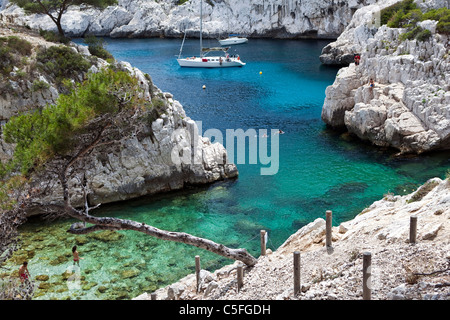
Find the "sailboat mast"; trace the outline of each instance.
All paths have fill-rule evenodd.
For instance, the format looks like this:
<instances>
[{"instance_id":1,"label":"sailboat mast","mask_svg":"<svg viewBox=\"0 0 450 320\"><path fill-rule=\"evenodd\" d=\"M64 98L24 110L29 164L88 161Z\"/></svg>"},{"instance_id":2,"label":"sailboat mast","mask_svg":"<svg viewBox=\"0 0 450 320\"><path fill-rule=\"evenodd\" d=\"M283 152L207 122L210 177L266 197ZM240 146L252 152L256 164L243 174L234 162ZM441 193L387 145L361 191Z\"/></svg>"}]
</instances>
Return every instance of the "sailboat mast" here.
<instances>
[{"instance_id":1,"label":"sailboat mast","mask_svg":"<svg viewBox=\"0 0 450 320\"><path fill-rule=\"evenodd\" d=\"M203 57L202 46L202 0L200 2L200 57Z\"/></svg>"}]
</instances>

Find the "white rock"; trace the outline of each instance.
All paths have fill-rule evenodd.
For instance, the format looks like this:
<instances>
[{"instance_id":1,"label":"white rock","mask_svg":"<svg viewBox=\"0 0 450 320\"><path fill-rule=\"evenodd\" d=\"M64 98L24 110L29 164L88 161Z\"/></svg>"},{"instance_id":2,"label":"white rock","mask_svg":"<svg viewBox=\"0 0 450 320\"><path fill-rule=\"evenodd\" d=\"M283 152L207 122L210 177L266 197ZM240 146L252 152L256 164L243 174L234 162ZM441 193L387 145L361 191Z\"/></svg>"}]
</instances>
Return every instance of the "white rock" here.
<instances>
[{"instance_id":1,"label":"white rock","mask_svg":"<svg viewBox=\"0 0 450 320\"><path fill-rule=\"evenodd\" d=\"M230 33L241 33L259 36L269 33L274 36L283 38L299 35L326 37L331 37L339 35L350 20L354 9L376 2L373 0L367 0L336 3L331 3L327 0L295 1L268 0L264 2L230 0L226 2L214 2L214 8L203 0L203 29L205 34L214 37ZM72 36L81 36L85 33L90 33L101 36L134 37L157 36L179 36L187 30L191 30L190 36L198 34L199 22L198 14L200 7L199 0L190 1L180 5L174 1L119 0L118 5L109 7L103 10L91 9L79 11L77 7L70 8L63 18L62 24L68 34ZM48 17L41 15L25 16L22 10L11 4L2 6L2 14L18 23L23 23L35 29L55 30L54 24Z\"/></svg>"}]
</instances>

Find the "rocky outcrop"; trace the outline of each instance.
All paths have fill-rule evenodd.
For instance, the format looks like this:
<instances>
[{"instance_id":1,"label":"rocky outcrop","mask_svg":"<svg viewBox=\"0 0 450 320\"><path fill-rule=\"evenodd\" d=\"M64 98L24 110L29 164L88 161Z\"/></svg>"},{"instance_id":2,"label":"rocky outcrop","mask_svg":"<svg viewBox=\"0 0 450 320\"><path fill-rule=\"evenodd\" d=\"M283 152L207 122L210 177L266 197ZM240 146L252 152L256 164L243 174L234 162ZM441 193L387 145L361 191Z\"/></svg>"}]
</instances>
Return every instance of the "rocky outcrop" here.
<instances>
[{"instance_id":1,"label":"rocky outcrop","mask_svg":"<svg viewBox=\"0 0 450 320\"><path fill-rule=\"evenodd\" d=\"M231 33L242 33L254 37L292 38L302 37L321 38L336 38L346 27L356 9L376 2L376 0L360 0L338 1L319 0L307 1L279 0L260 1L216 0L218 1L203 1L203 31L205 36L215 37ZM63 16L62 23L67 35L75 37L90 33L98 36L125 37L155 37L159 36L172 37L180 36L186 30L190 30L188 36L198 36L199 26L199 0L190 0L179 6L176 1L119 0L117 6L111 6L102 11L85 8L72 8ZM33 29L56 30L54 24L48 17L41 15L24 16L23 11L16 6L5 6L0 15L1 20L27 25Z\"/></svg>"},{"instance_id":2,"label":"rocky outcrop","mask_svg":"<svg viewBox=\"0 0 450 320\"><path fill-rule=\"evenodd\" d=\"M336 41L333 42L324 47L319 58L323 64L332 65L348 65L354 61L354 54L362 52L365 47L368 40L374 36L379 26L379 14L381 10L403 0L380 0L375 3L361 8L356 11L352 17L351 21L345 29L339 36Z\"/></svg>"},{"instance_id":3,"label":"rocky outcrop","mask_svg":"<svg viewBox=\"0 0 450 320\"><path fill-rule=\"evenodd\" d=\"M354 54L364 52L368 40L374 37L380 25L380 11L386 8L402 1L403 0L378 0L367 5L357 10L345 29L339 36L337 40L324 47L319 58L322 63L328 65L343 65L347 66L354 61ZM419 0L415 0L416 5L423 10L429 10L450 6L449 0L429 0L425 1Z\"/></svg>"},{"instance_id":4,"label":"rocky outcrop","mask_svg":"<svg viewBox=\"0 0 450 320\"><path fill-rule=\"evenodd\" d=\"M145 98L157 104L157 112L144 109L132 119L122 119L123 125L130 129L121 138L118 144L104 146L95 149L74 167L69 185L71 190L71 201L74 206L84 205L83 194L80 184L80 177L84 176L89 193L88 200L91 205L119 201L169 191L182 189L189 185L202 185L229 178L235 178L238 174L236 166L228 162L226 149L220 143L211 143L208 138L203 138L198 130L196 122L187 116L181 104L169 93L163 92L153 84L149 75L125 62L118 62L115 67L128 72L138 79ZM35 70L34 75L49 85L39 93L29 93L26 87L32 84L22 80L17 83L18 88L0 100L0 109L2 120L6 121L14 114L38 108L43 108L48 104L54 104L60 93L56 84L44 72ZM61 202L62 195L57 176L50 176L46 173L33 179L32 186L35 190L46 190L35 202L41 206L30 214L39 213L42 206ZM88 72L97 72L100 68L108 66L107 62L99 58L91 57L86 47L72 43L70 48L94 62ZM31 34L21 34L15 29L14 35L28 40L35 47L55 45ZM6 144L1 138L0 156L3 160L11 157L14 146ZM8 29L0 29L0 34L9 36ZM33 54L28 62L32 65ZM85 75L80 75L81 81Z\"/></svg>"},{"instance_id":5,"label":"rocky outcrop","mask_svg":"<svg viewBox=\"0 0 450 320\"><path fill-rule=\"evenodd\" d=\"M89 191L88 201L92 205L120 201L158 193L179 190L188 186L208 184L220 180L237 177L238 171L234 164L228 163L226 149L220 143L211 143L209 139L200 136L195 122L187 116L181 104L173 98L172 94L161 92L158 88L153 94L158 95L164 104L164 109L160 117L148 124L147 119L123 119L130 125L130 121L138 134L127 136L122 140L119 147L96 150L90 154L88 158L80 163L74 170L85 175ZM83 200L78 178L74 178L69 182L73 190L71 202L75 206L82 205ZM121 63L144 82L145 77L142 72L126 63ZM53 202L60 192L57 185L43 202ZM180 154L189 155L187 161L180 161ZM40 185L44 185L48 182L44 181Z\"/></svg>"},{"instance_id":6,"label":"rocky outcrop","mask_svg":"<svg viewBox=\"0 0 450 320\"><path fill-rule=\"evenodd\" d=\"M308 300L362 300L362 280L363 252L370 252L372 257L371 274L372 300L449 300L448 281L450 274L448 267L450 245L449 241L450 229L450 181L433 178L409 195L403 196L387 195L364 210L353 219L332 228L332 248L325 248L325 221L321 217L303 227L290 237L275 251L267 250L267 256L259 256L256 266L244 270L243 286L238 292L236 282L236 273L237 263L231 264L213 272L201 270L199 288L197 293L195 274L188 275L176 283L154 291L158 300ZM301 292L296 295L293 291L293 251L300 251L300 266ZM415 244L409 243L410 216L417 215L417 239ZM134 299L139 300L150 299L150 294L144 293Z\"/></svg>"},{"instance_id":7,"label":"rocky outcrop","mask_svg":"<svg viewBox=\"0 0 450 320\"><path fill-rule=\"evenodd\" d=\"M431 37L426 41L412 40L400 41L399 36L406 30L381 26L372 37L366 38L364 46L360 42L354 45L361 50L361 63L357 66L353 63L339 70L335 82L326 89L326 96L322 111L322 118L325 123L334 128L344 128L362 139L367 140L378 146L393 147L404 153L420 153L433 150L450 148L450 57L448 53L449 36L435 33L436 21L425 21L420 24L432 33ZM373 88L368 85L371 78L376 82ZM355 17L359 16L357 11Z\"/></svg>"}]
</instances>

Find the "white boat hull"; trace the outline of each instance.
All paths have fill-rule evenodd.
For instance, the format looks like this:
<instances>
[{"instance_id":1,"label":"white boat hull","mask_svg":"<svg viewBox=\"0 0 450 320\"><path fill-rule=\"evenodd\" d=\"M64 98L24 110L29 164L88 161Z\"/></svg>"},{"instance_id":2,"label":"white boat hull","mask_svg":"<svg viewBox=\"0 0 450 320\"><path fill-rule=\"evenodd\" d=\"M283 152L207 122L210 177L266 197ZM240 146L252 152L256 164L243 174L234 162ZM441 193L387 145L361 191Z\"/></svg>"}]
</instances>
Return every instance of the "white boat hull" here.
<instances>
[{"instance_id":1,"label":"white boat hull","mask_svg":"<svg viewBox=\"0 0 450 320\"><path fill-rule=\"evenodd\" d=\"M245 65L239 58L224 58L220 59L220 57L202 57L204 58L196 57L190 58L181 58L177 59L177 61L181 67L212 68L238 67L241 67Z\"/></svg>"},{"instance_id":2,"label":"white boat hull","mask_svg":"<svg viewBox=\"0 0 450 320\"><path fill-rule=\"evenodd\" d=\"M218 40L221 45L224 46L238 44L247 43L249 39L245 38L231 37L233 38L221 39L223 40Z\"/></svg>"}]
</instances>

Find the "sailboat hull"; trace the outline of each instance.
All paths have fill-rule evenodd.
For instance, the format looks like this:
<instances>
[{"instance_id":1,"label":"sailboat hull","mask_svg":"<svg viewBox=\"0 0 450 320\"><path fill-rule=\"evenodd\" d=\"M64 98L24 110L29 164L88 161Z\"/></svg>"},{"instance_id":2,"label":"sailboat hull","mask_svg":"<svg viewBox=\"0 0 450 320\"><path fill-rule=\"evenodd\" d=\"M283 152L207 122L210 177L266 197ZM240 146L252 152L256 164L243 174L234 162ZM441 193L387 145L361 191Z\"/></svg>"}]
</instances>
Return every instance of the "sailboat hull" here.
<instances>
[{"instance_id":1,"label":"sailboat hull","mask_svg":"<svg viewBox=\"0 0 450 320\"><path fill-rule=\"evenodd\" d=\"M181 58L177 59L177 61L181 67L210 68L216 68L237 67L241 67L245 65L239 58L227 58L229 59L224 58L220 59L220 57L202 57L204 58L196 57L190 58Z\"/></svg>"},{"instance_id":2,"label":"sailboat hull","mask_svg":"<svg viewBox=\"0 0 450 320\"><path fill-rule=\"evenodd\" d=\"M238 44L248 43L248 39L247 38L233 37L232 37L230 38L219 40L219 43L223 46Z\"/></svg>"}]
</instances>

